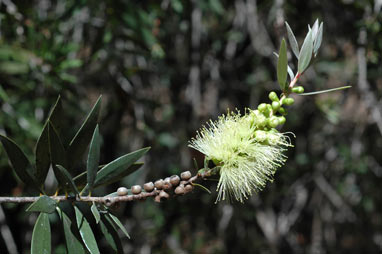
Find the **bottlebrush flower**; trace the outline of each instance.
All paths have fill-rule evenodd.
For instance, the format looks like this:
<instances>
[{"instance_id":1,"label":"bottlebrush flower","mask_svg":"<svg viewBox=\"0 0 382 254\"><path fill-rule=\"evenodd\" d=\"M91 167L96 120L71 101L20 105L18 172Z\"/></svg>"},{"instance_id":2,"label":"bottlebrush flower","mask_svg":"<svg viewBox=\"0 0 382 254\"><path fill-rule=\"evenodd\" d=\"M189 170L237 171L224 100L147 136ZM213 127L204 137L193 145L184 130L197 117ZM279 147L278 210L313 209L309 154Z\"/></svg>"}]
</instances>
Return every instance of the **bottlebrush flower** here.
<instances>
[{"instance_id":1,"label":"bottlebrush flower","mask_svg":"<svg viewBox=\"0 0 382 254\"><path fill-rule=\"evenodd\" d=\"M225 115L220 116L217 121L211 121L198 132L196 137L191 140L189 146L205 154L207 160L212 160L220 169L220 178L217 188L218 194L217 201L234 198L241 202L248 198L252 193L261 190L265 185L267 181L272 181L274 174L278 167L282 166L287 158L283 153L287 147L291 146L289 137L284 134L280 133L275 129L268 130L267 125L267 117L262 114L257 110L251 110L249 108L243 116L238 112L229 112Z\"/></svg>"}]
</instances>

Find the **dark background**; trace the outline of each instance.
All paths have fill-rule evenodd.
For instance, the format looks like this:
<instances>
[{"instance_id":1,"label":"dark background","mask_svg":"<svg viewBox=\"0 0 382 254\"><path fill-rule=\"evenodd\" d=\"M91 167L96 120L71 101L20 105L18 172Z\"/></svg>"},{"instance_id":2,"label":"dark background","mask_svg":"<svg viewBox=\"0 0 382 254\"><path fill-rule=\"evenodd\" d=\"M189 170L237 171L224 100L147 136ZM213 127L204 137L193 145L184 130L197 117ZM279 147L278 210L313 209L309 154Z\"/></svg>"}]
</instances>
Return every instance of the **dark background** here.
<instances>
[{"instance_id":1,"label":"dark background","mask_svg":"<svg viewBox=\"0 0 382 254\"><path fill-rule=\"evenodd\" d=\"M382 28L381 1L353 0L292 1L276 0L233 0L92 1L86 0L50 1L46 0L24 1L1 0L0 8L0 132L14 139L32 159L34 147L50 108L60 93L63 100L69 126L68 137L74 134L88 111L99 95L103 94L101 123L100 128L103 139L101 163L106 163L123 154L147 146L153 147L144 158L145 167L119 183L98 191L98 196L113 192L119 186L131 186L193 169L192 157L202 162L201 155L187 147L188 141L205 122L231 109L255 108L260 102L267 101L267 93L277 89L274 52L278 50L281 38L286 36L284 21L288 21L301 45L308 28L318 18L324 22L324 38L319 54L300 82L308 92L351 84L352 89L309 97L296 97L282 131L291 131L296 134L286 165L277 171L274 182L242 204L223 202L216 204L216 181L204 182L213 191L210 195L198 188L192 194L157 204L153 200L124 204L116 211L131 235L131 240L123 239L125 253L381 253L382 247L382 95ZM0 253L28 253L35 215L24 213L25 206L4 203L0 208ZM9 165L4 150L0 148L0 192L1 196L28 195L28 188L17 181ZM56 253L63 253L63 235L57 223L53 227L53 241ZM96 233L103 254L110 251L101 235Z\"/></svg>"}]
</instances>

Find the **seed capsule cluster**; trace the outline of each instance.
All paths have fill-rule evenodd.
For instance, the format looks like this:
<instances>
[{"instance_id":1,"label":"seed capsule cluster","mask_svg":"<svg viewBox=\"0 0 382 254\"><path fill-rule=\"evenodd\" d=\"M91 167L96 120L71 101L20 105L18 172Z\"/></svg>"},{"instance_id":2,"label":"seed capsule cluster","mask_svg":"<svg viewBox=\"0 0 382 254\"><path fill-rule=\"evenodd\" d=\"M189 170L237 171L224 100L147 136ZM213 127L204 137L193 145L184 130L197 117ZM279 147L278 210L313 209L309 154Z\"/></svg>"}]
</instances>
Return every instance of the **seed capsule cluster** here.
<instances>
[{"instance_id":1,"label":"seed capsule cluster","mask_svg":"<svg viewBox=\"0 0 382 254\"><path fill-rule=\"evenodd\" d=\"M154 193L155 196L154 201L159 202L170 197L170 193L174 193L176 195L183 195L193 190L192 179L191 180L192 175L190 171L185 171L180 174L180 178L177 174L170 177L166 177L165 179L160 179L154 182L149 182L144 184L143 186L137 185L132 186L130 190L125 187L119 187L117 190L117 196L125 196L130 194L137 195L147 193ZM143 195L138 198L143 199L147 196Z\"/></svg>"}]
</instances>

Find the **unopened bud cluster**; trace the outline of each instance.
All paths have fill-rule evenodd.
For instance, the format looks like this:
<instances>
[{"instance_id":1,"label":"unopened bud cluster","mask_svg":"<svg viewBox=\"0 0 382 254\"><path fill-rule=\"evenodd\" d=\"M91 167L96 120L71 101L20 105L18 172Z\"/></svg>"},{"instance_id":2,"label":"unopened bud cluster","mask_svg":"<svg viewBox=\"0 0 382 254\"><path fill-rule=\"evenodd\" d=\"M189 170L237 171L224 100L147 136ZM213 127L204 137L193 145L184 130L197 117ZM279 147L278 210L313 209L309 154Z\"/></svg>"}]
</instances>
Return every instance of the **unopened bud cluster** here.
<instances>
[{"instance_id":1,"label":"unopened bud cluster","mask_svg":"<svg viewBox=\"0 0 382 254\"><path fill-rule=\"evenodd\" d=\"M154 182L149 182L144 184L142 190L142 186L138 185L132 186L130 190L125 187L119 187L117 190L117 196L125 196L130 194L133 195L138 195L148 193L155 193L154 201L159 202L163 199L168 199L173 192L176 195L182 195L192 191L193 187L191 179L192 175L190 171L186 171L181 173L180 178L177 174L170 177L166 177L165 179L160 179ZM145 198L144 194L142 198Z\"/></svg>"}]
</instances>

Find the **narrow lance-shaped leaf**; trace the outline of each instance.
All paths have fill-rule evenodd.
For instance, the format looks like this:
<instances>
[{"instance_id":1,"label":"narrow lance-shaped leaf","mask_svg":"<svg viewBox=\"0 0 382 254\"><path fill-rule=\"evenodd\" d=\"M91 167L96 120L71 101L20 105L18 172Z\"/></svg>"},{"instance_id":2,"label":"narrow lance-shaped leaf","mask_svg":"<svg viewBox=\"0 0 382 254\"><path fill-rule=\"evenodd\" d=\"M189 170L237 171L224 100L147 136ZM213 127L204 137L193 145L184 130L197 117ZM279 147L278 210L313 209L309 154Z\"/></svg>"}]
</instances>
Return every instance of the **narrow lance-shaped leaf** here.
<instances>
[{"instance_id":1,"label":"narrow lance-shaped leaf","mask_svg":"<svg viewBox=\"0 0 382 254\"><path fill-rule=\"evenodd\" d=\"M78 236L78 229L74 227L76 223L73 225L71 220L61 209L57 207L57 211L63 225L64 232L66 244L66 249L68 254L85 254L85 250L80 240L76 236L74 232L77 232Z\"/></svg>"},{"instance_id":2,"label":"narrow lance-shaped leaf","mask_svg":"<svg viewBox=\"0 0 382 254\"><path fill-rule=\"evenodd\" d=\"M100 152L100 143L99 130L98 125L97 125L94 131L90 146L87 162L87 182L89 186L89 191L91 192L93 188L94 182L96 178L98 168L99 164Z\"/></svg>"},{"instance_id":3,"label":"narrow lance-shaped leaf","mask_svg":"<svg viewBox=\"0 0 382 254\"><path fill-rule=\"evenodd\" d=\"M57 180L59 184L59 186L67 190L67 179L57 167L56 165L60 165L64 167L67 167L67 163L66 152L59 138L57 133L54 128L49 122L49 126L48 130L49 134L49 146L51 157L51 161L54 173Z\"/></svg>"},{"instance_id":4,"label":"narrow lance-shaped leaf","mask_svg":"<svg viewBox=\"0 0 382 254\"><path fill-rule=\"evenodd\" d=\"M64 190L70 190L74 193L77 194L79 193L77 188L70 174L65 168L60 165L56 165L57 171L56 169L55 173L60 174L60 178L65 182L60 183L63 185Z\"/></svg>"},{"instance_id":5,"label":"narrow lance-shaped leaf","mask_svg":"<svg viewBox=\"0 0 382 254\"><path fill-rule=\"evenodd\" d=\"M73 167L82 157L87 148L92 137L93 133L98 121L100 109L101 96L100 96L90 112L80 128L70 143L68 148L70 159L70 165L69 169Z\"/></svg>"},{"instance_id":6,"label":"narrow lance-shaped leaf","mask_svg":"<svg viewBox=\"0 0 382 254\"><path fill-rule=\"evenodd\" d=\"M62 108L61 98L59 95L58 97L55 104L52 109L49 115L47 122L50 121L53 125L57 132L60 137L61 137L62 132L63 128L65 128L64 124L65 120L65 116L63 106Z\"/></svg>"},{"instance_id":7,"label":"narrow lance-shaped leaf","mask_svg":"<svg viewBox=\"0 0 382 254\"><path fill-rule=\"evenodd\" d=\"M299 55L298 62L298 73L301 74L305 71L307 67L308 67L311 60L312 55L313 47L312 30L310 30L307 35L305 39Z\"/></svg>"},{"instance_id":8,"label":"narrow lance-shaped leaf","mask_svg":"<svg viewBox=\"0 0 382 254\"><path fill-rule=\"evenodd\" d=\"M52 213L56 210L57 204L57 202L51 198L45 195L43 195L29 206L26 210L28 212L37 212Z\"/></svg>"},{"instance_id":9,"label":"narrow lance-shaped leaf","mask_svg":"<svg viewBox=\"0 0 382 254\"><path fill-rule=\"evenodd\" d=\"M119 254L123 254L123 250L121 242L121 238L119 236L117 231L118 229L111 221L104 216L103 215L99 224L102 232L105 237L106 240L114 251Z\"/></svg>"},{"instance_id":10,"label":"narrow lance-shaped leaf","mask_svg":"<svg viewBox=\"0 0 382 254\"><path fill-rule=\"evenodd\" d=\"M31 165L29 161L26 156L19 147L14 141L4 136L0 135L0 140L6 152L11 163L13 168L20 179L25 185L34 187L36 190L41 191L36 181L32 175L30 171L31 167Z\"/></svg>"},{"instance_id":11,"label":"narrow lance-shaped leaf","mask_svg":"<svg viewBox=\"0 0 382 254\"><path fill-rule=\"evenodd\" d=\"M314 42L316 40L317 32L318 34L319 23L317 18L312 28L312 36Z\"/></svg>"},{"instance_id":12,"label":"narrow lance-shaped leaf","mask_svg":"<svg viewBox=\"0 0 382 254\"><path fill-rule=\"evenodd\" d=\"M288 63L287 58L286 43L284 39L282 39L282 40L279 52L279 56L277 66L277 76L278 82L280 86L282 91L285 91L286 89L287 73Z\"/></svg>"},{"instance_id":13,"label":"narrow lance-shaped leaf","mask_svg":"<svg viewBox=\"0 0 382 254\"><path fill-rule=\"evenodd\" d=\"M309 95L313 95L325 93L332 92L345 89L351 88L351 86L343 86L341 87L335 88L324 90L314 92L302 93L297 95L301 95L306 96Z\"/></svg>"},{"instance_id":14,"label":"narrow lance-shaped leaf","mask_svg":"<svg viewBox=\"0 0 382 254\"><path fill-rule=\"evenodd\" d=\"M104 180L100 181L95 185L94 184L93 188L96 188L103 185L107 185L121 180L123 178L131 174L137 170L144 165L144 163L138 162L134 163L130 166L126 168L124 167L118 168L118 171L114 173L119 173L114 176L109 178L104 178ZM82 186L86 184L87 172L85 171L73 178L74 182L75 182L76 186ZM88 187L86 185L86 192Z\"/></svg>"},{"instance_id":15,"label":"narrow lance-shaped leaf","mask_svg":"<svg viewBox=\"0 0 382 254\"><path fill-rule=\"evenodd\" d=\"M94 183L94 187L102 184L109 181L122 173L122 172L128 168L146 153L150 148L151 147L146 147L148 148L143 148L120 157L109 163L100 170L98 172ZM87 184L82 192L84 192L83 193L88 190L88 186Z\"/></svg>"},{"instance_id":16,"label":"narrow lance-shaped leaf","mask_svg":"<svg viewBox=\"0 0 382 254\"><path fill-rule=\"evenodd\" d=\"M287 67L289 68L287 68L289 76L291 81L293 80L295 76L293 72L293 71L289 65ZM275 52L273 52L274 55L278 58L279 58L279 55Z\"/></svg>"},{"instance_id":17,"label":"narrow lance-shaped leaf","mask_svg":"<svg viewBox=\"0 0 382 254\"><path fill-rule=\"evenodd\" d=\"M110 213L106 214L106 217L110 217L110 218L113 222L116 225L120 228L125 235L126 237L130 239L130 237L127 231L120 220L115 216Z\"/></svg>"},{"instance_id":18,"label":"narrow lance-shaped leaf","mask_svg":"<svg viewBox=\"0 0 382 254\"><path fill-rule=\"evenodd\" d=\"M35 153L36 155L35 160L36 170L35 174L36 180L37 180L39 185L43 185L49 170L50 164L51 163L50 159L49 148L48 123L46 123L39 138L37 142Z\"/></svg>"},{"instance_id":19,"label":"narrow lance-shaped leaf","mask_svg":"<svg viewBox=\"0 0 382 254\"><path fill-rule=\"evenodd\" d=\"M91 254L99 254L100 252L98 248L97 243L92 230L88 222L79 209L75 206L75 212L76 216L77 226L80 232L81 237L86 247Z\"/></svg>"},{"instance_id":20,"label":"narrow lance-shaped leaf","mask_svg":"<svg viewBox=\"0 0 382 254\"><path fill-rule=\"evenodd\" d=\"M95 219L97 224L99 223L100 219L100 214L97 207L95 203L93 202L92 206L91 207L91 211Z\"/></svg>"},{"instance_id":21,"label":"narrow lance-shaped leaf","mask_svg":"<svg viewBox=\"0 0 382 254\"><path fill-rule=\"evenodd\" d=\"M315 40L314 41L314 50L313 50L315 57L317 54L318 50L320 47L322 42L323 32L323 24L322 21L319 27L318 32L318 33Z\"/></svg>"},{"instance_id":22,"label":"narrow lance-shaped leaf","mask_svg":"<svg viewBox=\"0 0 382 254\"><path fill-rule=\"evenodd\" d=\"M285 23L287 30L288 39L291 46L292 51L296 57L297 58L299 58L299 49L297 41L294 35L292 30L287 22L285 22Z\"/></svg>"},{"instance_id":23,"label":"narrow lance-shaped leaf","mask_svg":"<svg viewBox=\"0 0 382 254\"><path fill-rule=\"evenodd\" d=\"M49 217L47 213L40 213L39 217L38 217L33 230L31 244L31 254L50 254L51 252L51 233L50 228Z\"/></svg>"},{"instance_id":24,"label":"narrow lance-shaped leaf","mask_svg":"<svg viewBox=\"0 0 382 254\"><path fill-rule=\"evenodd\" d=\"M50 157L49 148L49 141L48 126L49 122L53 124L59 136L63 125L62 121L63 117L63 111L60 99L60 96L59 96L49 115L47 120L44 126L41 134L36 144L35 153L36 154L35 161L36 169L35 176L38 184L42 185L44 182L48 173L51 161Z\"/></svg>"},{"instance_id":25,"label":"narrow lance-shaped leaf","mask_svg":"<svg viewBox=\"0 0 382 254\"><path fill-rule=\"evenodd\" d=\"M292 70L288 64L288 72L291 82L295 77L295 76Z\"/></svg>"}]
</instances>

